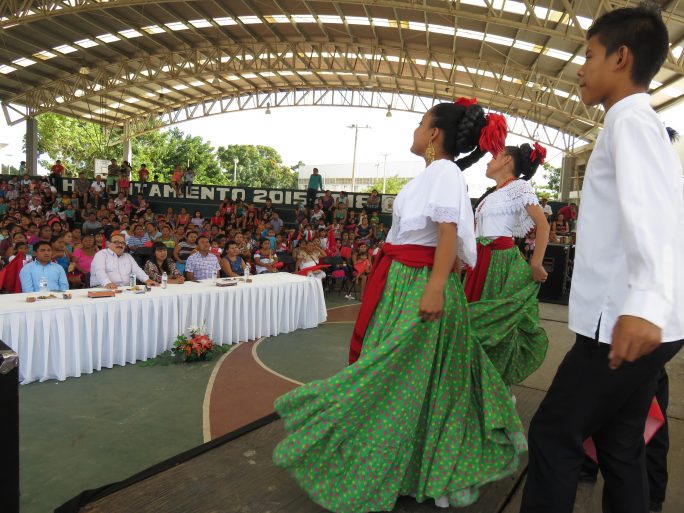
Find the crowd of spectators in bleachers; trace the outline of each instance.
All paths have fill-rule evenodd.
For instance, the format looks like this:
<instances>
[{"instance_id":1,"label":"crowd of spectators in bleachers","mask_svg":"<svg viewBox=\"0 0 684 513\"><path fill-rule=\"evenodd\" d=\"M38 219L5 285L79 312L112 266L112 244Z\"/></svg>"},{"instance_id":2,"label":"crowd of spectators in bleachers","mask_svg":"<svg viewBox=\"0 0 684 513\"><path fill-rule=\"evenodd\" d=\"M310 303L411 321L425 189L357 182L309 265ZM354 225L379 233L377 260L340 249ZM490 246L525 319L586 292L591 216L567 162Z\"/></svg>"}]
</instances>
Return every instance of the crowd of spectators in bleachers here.
<instances>
[{"instance_id":1,"label":"crowd of spectators in bleachers","mask_svg":"<svg viewBox=\"0 0 684 513\"><path fill-rule=\"evenodd\" d=\"M226 200L217 205L213 216L205 217L200 211L188 212L185 208L154 211L143 194L129 195L131 166L126 162L120 167L113 159L108 176L88 180L83 173L75 180L73 193L62 192L60 179L65 171L60 162L55 164L49 177L15 176L0 185L0 267L6 266L19 256L25 265L37 259L36 246L41 245L41 260L33 265L57 264L71 288L122 284L104 276L101 268L94 272L91 266L107 266L105 254L98 260L98 253L110 251L109 256L131 255L138 281L160 282L162 273L166 272L170 283L181 283L186 279L210 278L215 271L221 276L243 275L246 266L252 274L276 272L295 272L324 279L327 286L344 285L348 298L362 295L374 255L387 236L387 229L380 220L380 196L374 191L361 211L353 211L345 194L334 196L328 190L311 205L296 205L293 213L275 210L270 200L258 205ZM177 168L172 175L179 196L187 182L186 172ZM38 285L23 277L30 275L30 269L23 270L22 283L24 291L34 291ZM49 278L47 290L62 290L65 283L61 278ZM282 213L294 218L293 222L284 223ZM144 172L139 175L145 182L149 175ZM61 275L53 266L49 274ZM120 276L125 285L129 277ZM47 274L45 266L38 274Z\"/></svg>"}]
</instances>

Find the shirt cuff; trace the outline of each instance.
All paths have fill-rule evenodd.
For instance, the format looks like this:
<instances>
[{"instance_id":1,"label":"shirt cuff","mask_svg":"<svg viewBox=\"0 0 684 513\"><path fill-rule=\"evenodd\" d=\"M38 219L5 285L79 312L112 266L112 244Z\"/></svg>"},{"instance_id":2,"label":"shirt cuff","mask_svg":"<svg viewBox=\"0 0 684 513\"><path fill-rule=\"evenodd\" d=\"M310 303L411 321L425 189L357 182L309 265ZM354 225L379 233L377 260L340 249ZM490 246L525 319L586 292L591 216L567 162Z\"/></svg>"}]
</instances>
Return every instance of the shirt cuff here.
<instances>
[{"instance_id":1,"label":"shirt cuff","mask_svg":"<svg viewBox=\"0 0 684 513\"><path fill-rule=\"evenodd\" d=\"M631 290L628 295L619 315L627 315L642 318L663 329L666 324L672 310L672 303L665 298L662 294L656 291L644 290Z\"/></svg>"}]
</instances>

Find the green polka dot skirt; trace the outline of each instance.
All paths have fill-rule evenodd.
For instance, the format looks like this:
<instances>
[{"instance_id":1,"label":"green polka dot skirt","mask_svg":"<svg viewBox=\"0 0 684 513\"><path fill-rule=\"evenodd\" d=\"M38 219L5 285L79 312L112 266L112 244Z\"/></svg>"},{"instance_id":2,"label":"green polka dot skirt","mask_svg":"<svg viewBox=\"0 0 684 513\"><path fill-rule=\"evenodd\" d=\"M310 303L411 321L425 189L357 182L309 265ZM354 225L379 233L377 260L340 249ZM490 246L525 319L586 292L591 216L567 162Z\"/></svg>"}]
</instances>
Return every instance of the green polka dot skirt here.
<instances>
[{"instance_id":1,"label":"green polka dot skirt","mask_svg":"<svg viewBox=\"0 0 684 513\"><path fill-rule=\"evenodd\" d=\"M417 314L420 300L429 275L428 268L411 268L393 261L383 296L370 323L359 360L331 378L307 384L279 398L274 406L284 421L287 437L275 448L274 461L278 466L288 469L312 500L330 511L341 513L360 513L392 510L399 495L413 495L418 502L446 496L452 506L466 506L476 501L481 485L506 477L516 471L519 457L527 448L522 426L506 385L479 344L471 337L466 301L460 281L453 274L446 287L444 315L441 321L421 323Z\"/></svg>"},{"instance_id":2,"label":"green polka dot skirt","mask_svg":"<svg viewBox=\"0 0 684 513\"><path fill-rule=\"evenodd\" d=\"M473 333L484 349L506 384L517 384L534 372L542 363L545 357L548 345L548 337L539 323L539 315L537 295L540 285L534 282L529 264L524 260L517 246L506 250L493 251L490 264L480 301L469 304L469 312Z\"/></svg>"}]
</instances>

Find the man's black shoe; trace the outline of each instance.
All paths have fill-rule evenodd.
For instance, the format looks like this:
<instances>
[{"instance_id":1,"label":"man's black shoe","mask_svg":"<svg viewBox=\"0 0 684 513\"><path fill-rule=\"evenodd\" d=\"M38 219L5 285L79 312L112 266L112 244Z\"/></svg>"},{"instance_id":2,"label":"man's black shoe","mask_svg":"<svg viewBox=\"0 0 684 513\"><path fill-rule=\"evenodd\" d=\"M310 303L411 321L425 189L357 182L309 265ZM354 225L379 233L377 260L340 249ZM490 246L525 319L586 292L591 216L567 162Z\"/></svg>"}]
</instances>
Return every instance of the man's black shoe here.
<instances>
[{"instance_id":1,"label":"man's black shoe","mask_svg":"<svg viewBox=\"0 0 684 513\"><path fill-rule=\"evenodd\" d=\"M655 513L660 513L662 510L662 502L652 501L650 503L650 512Z\"/></svg>"}]
</instances>

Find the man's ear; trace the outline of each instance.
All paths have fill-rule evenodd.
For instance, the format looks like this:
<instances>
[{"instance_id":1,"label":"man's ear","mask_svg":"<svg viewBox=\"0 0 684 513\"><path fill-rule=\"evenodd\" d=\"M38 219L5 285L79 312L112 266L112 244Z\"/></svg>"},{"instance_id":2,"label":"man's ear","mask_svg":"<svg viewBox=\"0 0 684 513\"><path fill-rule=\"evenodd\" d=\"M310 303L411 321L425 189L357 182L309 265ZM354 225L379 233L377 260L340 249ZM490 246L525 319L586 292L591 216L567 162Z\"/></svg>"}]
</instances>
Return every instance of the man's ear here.
<instances>
[{"instance_id":1,"label":"man's ear","mask_svg":"<svg viewBox=\"0 0 684 513\"><path fill-rule=\"evenodd\" d=\"M626 70L632 66L633 56L631 52L628 47L623 45L618 48L614 53L612 57L614 62L614 71L622 71Z\"/></svg>"}]
</instances>

